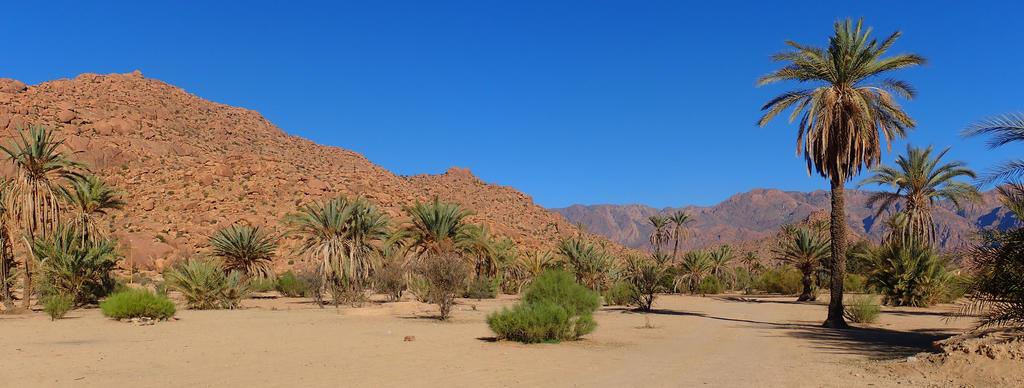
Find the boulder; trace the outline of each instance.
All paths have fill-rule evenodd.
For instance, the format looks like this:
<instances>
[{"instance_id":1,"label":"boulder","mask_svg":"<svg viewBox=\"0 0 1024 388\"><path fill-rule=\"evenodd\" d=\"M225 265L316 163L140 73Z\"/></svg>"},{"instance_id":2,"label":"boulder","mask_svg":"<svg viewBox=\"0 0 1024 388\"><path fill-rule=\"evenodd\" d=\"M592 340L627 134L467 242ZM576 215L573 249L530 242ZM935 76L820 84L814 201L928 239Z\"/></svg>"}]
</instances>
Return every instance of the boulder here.
<instances>
[{"instance_id":1,"label":"boulder","mask_svg":"<svg viewBox=\"0 0 1024 388\"><path fill-rule=\"evenodd\" d=\"M17 80L5 78L0 78L0 92L11 93L18 93L26 90L27 86L22 82Z\"/></svg>"},{"instance_id":2,"label":"boulder","mask_svg":"<svg viewBox=\"0 0 1024 388\"><path fill-rule=\"evenodd\" d=\"M70 110L60 110L56 116L58 121L62 123L69 123L77 116L74 112Z\"/></svg>"}]
</instances>

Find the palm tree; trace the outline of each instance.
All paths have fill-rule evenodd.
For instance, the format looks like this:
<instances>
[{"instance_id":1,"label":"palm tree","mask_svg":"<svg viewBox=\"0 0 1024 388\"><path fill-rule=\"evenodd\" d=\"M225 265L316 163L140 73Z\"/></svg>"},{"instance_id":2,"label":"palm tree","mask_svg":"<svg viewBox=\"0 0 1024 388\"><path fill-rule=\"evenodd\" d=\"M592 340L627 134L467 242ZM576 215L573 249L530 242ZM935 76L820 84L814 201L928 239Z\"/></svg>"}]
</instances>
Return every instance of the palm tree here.
<instances>
[{"instance_id":1,"label":"palm tree","mask_svg":"<svg viewBox=\"0 0 1024 388\"><path fill-rule=\"evenodd\" d=\"M561 241L558 247L558 252L567 268L575 274L578 282L593 290L599 291L604 290L614 269L614 264L612 259L605 251L595 244L589 243L581 239L566 239Z\"/></svg>"},{"instance_id":2,"label":"palm tree","mask_svg":"<svg viewBox=\"0 0 1024 388\"><path fill-rule=\"evenodd\" d=\"M669 219L659 215L653 215L649 217L649 222L654 229L651 233L650 238L651 243L655 246L655 251L660 251L665 240L669 237L668 230Z\"/></svg>"},{"instance_id":3,"label":"palm tree","mask_svg":"<svg viewBox=\"0 0 1024 388\"><path fill-rule=\"evenodd\" d=\"M208 241L208 245L211 249L211 255L222 260L226 270L237 270L250 277L262 278L269 278L274 275L272 260L277 247L276 238L264 229L247 225L235 225L219 229Z\"/></svg>"},{"instance_id":4,"label":"palm tree","mask_svg":"<svg viewBox=\"0 0 1024 388\"><path fill-rule=\"evenodd\" d=\"M761 265L760 259L756 253L752 252L746 252L740 259L744 266L748 272L752 271Z\"/></svg>"},{"instance_id":5,"label":"palm tree","mask_svg":"<svg viewBox=\"0 0 1024 388\"><path fill-rule=\"evenodd\" d=\"M902 212L906 215L906 224L909 234L929 243L934 240L934 225L931 218L931 210L935 200L949 200L960 210L964 201L979 201L981 196L973 185L953 180L958 177L963 176L975 178L974 172L965 167L965 163L958 161L941 164L941 159L949 151L948 147L933 158L931 146L924 148L913 147L907 145L907 155L900 155L896 161L897 167L882 166L872 169L874 175L862 181L859 185L874 184L891 185L895 192L878 192L870 196L866 204L870 207L877 206L875 217L901 201L904 205Z\"/></svg>"},{"instance_id":6,"label":"palm tree","mask_svg":"<svg viewBox=\"0 0 1024 388\"><path fill-rule=\"evenodd\" d=\"M124 194L107 184L97 177L92 175L86 175L79 179L72 180L70 189L66 187L60 186L59 190L70 214L65 222L70 226L79 230L83 238L88 239L102 237L102 233L97 224L97 218L111 209L120 209L126 204L120 197Z\"/></svg>"},{"instance_id":7,"label":"palm tree","mask_svg":"<svg viewBox=\"0 0 1024 388\"><path fill-rule=\"evenodd\" d=\"M439 254L454 251L459 233L464 226L464 219L475 213L454 202L444 202L435 197L431 203L422 203L418 201L412 206L405 209L411 219L411 224L404 228L411 238L410 244L412 249L421 256L427 253L432 254Z\"/></svg>"},{"instance_id":8,"label":"palm tree","mask_svg":"<svg viewBox=\"0 0 1024 388\"><path fill-rule=\"evenodd\" d=\"M830 245L827 238L807 228L800 227L781 241L779 247L773 251L778 259L791 264L803 274L802 280L803 290L797 301L813 301L814 281L813 277L820 263L830 257Z\"/></svg>"},{"instance_id":9,"label":"palm tree","mask_svg":"<svg viewBox=\"0 0 1024 388\"><path fill-rule=\"evenodd\" d=\"M991 150L1007 144L1024 141L1024 113L1012 113L986 119L972 124L961 133L966 137L982 135L992 135L987 145ZM981 179L982 183L991 183L1001 180L1014 181L1024 176L1024 160L1016 159L1003 162Z\"/></svg>"},{"instance_id":10,"label":"palm tree","mask_svg":"<svg viewBox=\"0 0 1024 388\"><path fill-rule=\"evenodd\" d=\"M82 231L61 223L54 232L35 240L31 252L40 265L40 272L49 288L48 293L65 295L71 298L77 306L94 302L114 289L116 282L110 275L121 255L118 251L116 240L101 238L84 239L81 235Z\"/></svg>"},{"instance_id":11,"label":"palm tree","mask_svg":"<svg viewBox=\"0 0 1024 388\"><path fill-rule=\"evenodd\" d=\"M847 327L843 314L843 288L847 247L844 184L858 174L863 167L870 168L880 162L882 137L887 143L903 136L917 124L904 112L894 98L894 94L910 100L917 94L905 81L878 78L891 71L924 64L926 59L914 54L903 54L882 58L901 33L897 31L880 42L870 37L871 29L863 27L863 19L853 23L850 19L835 23L835 33L829 40L829 46L824 48L787 41L793 49L774 54L772 60L789 64L758 79L758 86L785 81L813 83L814 87L789 91L770 100L761 109L766 112L757 123L763 127L773 118L787 109L793 108L790 122L801 116L797 136L797 155L803 154L809 175L813 171L830 180L832 208L831 213L831 251L832 261L831 296L825 327Z\"/></svg>"},{"instance_id":12,"label":"palm tree","mask_svg":"<svg viewBox=\"0 0 1024 388\"><path fill-rule=\"evenodd\" d=\"M718 250L710 252L710 274L716 277L723 282L730 285L734 279L735 274L729 266L734 258L731 246L727 244L723 244Z\"/></svg>"},{"instance_id":13,"label":"palm tree","mask_svg":"<svg viewBox=\"0 0 1024 388\"><path fill-rule=\"evenodd\" d=\"M485 276L493 277L497 274L498 262L497 262L495 242L490 234L489 227L483 223L476 225L467 225L461 229L456 237L456 247L465 253L467 256L475 258L474 268L476 277Z\"/></svg>"},{"instance_id":14,"label":"palm tree","mask_svg":"<svg viewBox=\"0 0 1024 388\"><path fill-rule=\"evenodd\" d=\"M346 195L301 206L298 213L288 214L284 220L291 229L290 233L302 236L302 240L297 249L300 253L319 263L316 271L319 284L316 288L322 293L329 285L349 281L356 285L363 285L372 272L380 253L377 246L384 243L390 236L388 229L390 222L377 208L364 199L349 200Z\"/></svg>"},{"instance_id":15,"label":"palm tree","mask_svg":"<svg viewBox=\"0 0 1024 388\"><path fill-rule=\"evenodd\" d=\"M37 237L52 233L59 222L61 210L59 202L59 181L76 179L81 175L74 170L85 165L71 160L68 154L57 150L65 142L56 138L53 132L42 126L35 126L26 131L19 131L20 142L11 142L5 146L0 145L0 150L7 154L9 160L14 166L17 174L9 194L7 208L12 211L13 218L19 221L24 232L27 246L31 249ZM29 308L32 292L33 260L25 260L24 287L24 307Z\"/></svg>"},{"instance_id":16,"label":"palm tree","mask_svg":"<svg viewBox=\"0 0 1024 388\"><path fill-rule=\"evenodd\" d=\"M679 210L670 215L669 219L672 224L671 236L674 242L673 252L671 257L673 262L675 261L677 256L680 240L684 240L689 237L689 230L684 226L694 219L687 213L681 210Z\"/></svg>"},{"instance_id":17,"label":"palm tree","mask_svg":"<svg viewBox=\"0 0 1024 388\"><path fill-rule=\"evenodd\" d=\"M674 287L677 291L685 289L691 293L695 293L701 281L707 276L711 274L711 255L709 251L701 249L687 252L680 263L678 269Z\"/></svg>"}]
</instances>

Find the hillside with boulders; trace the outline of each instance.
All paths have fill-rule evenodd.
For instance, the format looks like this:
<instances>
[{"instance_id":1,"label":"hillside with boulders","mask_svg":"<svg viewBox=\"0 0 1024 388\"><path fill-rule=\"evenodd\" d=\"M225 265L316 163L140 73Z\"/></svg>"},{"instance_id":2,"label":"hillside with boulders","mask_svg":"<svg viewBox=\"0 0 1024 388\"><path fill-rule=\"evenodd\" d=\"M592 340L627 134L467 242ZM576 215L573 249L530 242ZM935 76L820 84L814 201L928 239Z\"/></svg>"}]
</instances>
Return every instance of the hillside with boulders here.
<instances>
[{"instance_id":1,"label":"hillside with boulders","mask_svg":"<svg viewBox=\"0 0 1024 388\"><path fill-rule=\"evenodd\" d=\"M284 232L279 219L306 201L338 195L361 195L385 210L397 224L406 218L402 207L436 198L458 202L475 212L468 222L487 224L494 235L510 238L523 248L551 249L559 239L572 235L576 229L564 218L535 204L531 197L512 188L483 182L467 169L454 167L439 175L397 176L353 151L321 145L286 133L254 111L208 101L162 81L146 78L139 71L127 74L89 74L32 85L9 79L0 79L0 131L7 140L17 136L17 129L38 124L53 128L75 158L88 163L89 170L125 192L128 205L105 218L105 228L122 241L126 257L141 269L159 270L173 261L201 253L208 236L219 227L242 222ZM274 264L279 268L301 265L288 248L295 243L286 239ZM0 171L9 177L13 170L7 163L0 163ZM593 237L616 249L624 249L597 236Z\"/></svg>"}]
</instances>

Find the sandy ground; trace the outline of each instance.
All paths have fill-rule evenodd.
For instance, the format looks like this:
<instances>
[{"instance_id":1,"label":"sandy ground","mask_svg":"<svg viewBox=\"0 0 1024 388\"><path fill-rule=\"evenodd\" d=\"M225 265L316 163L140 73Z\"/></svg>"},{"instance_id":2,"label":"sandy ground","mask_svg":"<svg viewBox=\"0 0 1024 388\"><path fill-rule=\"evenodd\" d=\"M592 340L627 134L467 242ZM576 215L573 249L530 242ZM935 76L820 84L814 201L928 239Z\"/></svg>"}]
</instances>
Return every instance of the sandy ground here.
<instances>
[{"instance_id":1,"label":"sandy ground","mask_svg":"<svg viewBox=\"0 0 1024 388\"><path fill-rule=\"evenodd\" d=\"M98 309L74 310L67 319L51 322L43 313L0 315L0 386L312 386L747 386L894 386L898 385L985 386L993 380L962 378L956 373L936 373L926 365L916 368L902 367L907 357L928 349L933 341L958 333L973 323L969 319L945 320L945 314L954 308L948 304L927 309L887 308L877 323L854 330L831 330L817 327L826 312L822 304L796 304L792 298L727 296L703 297L669 295L659 297L655 312L644 314L606 306L594 316L600 327L583 341L532 345L495 341L484 320L487 313L516 302L512 297L481 301L461 299L450 323L434 320L435 308L415 302L373 303L361 308L317 308L304 299L279 298L246 300L245 309L230 311L179 311L177 320L144 327L103 318ZM1024 374L1024 364L1008 364ZM403 341L405 336L416 336L412 342Z\"/></svg>"}]
</instances>

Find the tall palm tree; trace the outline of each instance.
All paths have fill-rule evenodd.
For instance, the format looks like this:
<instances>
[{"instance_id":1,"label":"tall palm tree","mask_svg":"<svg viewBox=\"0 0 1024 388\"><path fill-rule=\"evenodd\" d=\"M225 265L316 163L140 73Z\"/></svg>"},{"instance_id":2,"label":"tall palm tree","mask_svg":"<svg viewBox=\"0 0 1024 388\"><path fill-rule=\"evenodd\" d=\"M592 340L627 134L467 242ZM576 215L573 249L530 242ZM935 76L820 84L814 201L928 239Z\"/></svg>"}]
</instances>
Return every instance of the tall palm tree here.
<instances>
[{"instance_id":1,"label":"tall palm tree","mask_svg":"<svg viewBox=\"0 0 1024 388\"><path fill-rule=\"evenodd\" d=\"M412 206L405 209L411 219L411 224L404 227L411 239L410 246L419 255L427 254L439 254L454 251L456 247L457 237L464 226L464 219L475 213L454 202L444 202L435 197L431 203L422 203L418 201Z\"/></svg>"},{"instance_id":2,"label":"tall palm tree","mask_svg":"<svg viewBox=\"0 0 1024 388\"><path fill-rule=\"evenodd\" d=\"M693 219L689 214L682 210L678 210L669 216L669 219L672 224L671 236L674 242L674 245L671 259L674 263L677 256L680 240L686 240L689 236L689 230L684 226L688 223L693 221Z\"/></svg>"},{"instance_id":3,"label":"tall palm tree","mask_svg":"<svg viewBox=\"0 0 1024 388\"><path fill-rule=\"evenodd\" d=\"M987 145L991 150L1007 144L1024 141L1024 113L1017 112L985 119L972 124L962 132L963 136L968 137L983 135L988 135L992 136ZM1024 159L1015 159L1002 162L988 174L981 179L981 183L991 183L1001 180L1014 181L1024 176Z\"/></svg>"},{"instance_id":4,"label":"tall palm tree","mask_svg":"<svg viewBox=\"0 0 1024 388\"><path fill-rule=\"evenodd\" d=\"M758 86L786 81L814 84L811 88L791 90L772 99L761 108L765 113L757 123L763 127L773 118L791 107L790 122L801 116L797 134L797 154L804 156L808 173L814 171L831 182L831 252L832 260L831 295L825 327L847 327L843 314L843 287L847 249L844 184L858 174L863 167L870 168L880 162L882 137L888 145L893 139L902 137L917 124L905 113L895 99L894 95L911 100L916 94L912 86L903 81L880 77L892 71L924 64L926 59L914 54L903 54L882 58L901 34L897 31L880 42L870 37L871 27L863 27L863 19L853 23L850 19L835 23L834 33L827 48L799 44L791 41L785 42L794 49L774 54L773 61L788 62L785 66L759 79Z\"/></svg>"},{"instance_id":5,"label":"tall palm tree","mask_svg":"<svg viewBox=\"0 0 1024 388\"><path fill-rule=\"evenodd\" d=\"M7 146L0 145L0 149L6 154L16 170L16 176L9 195L7 208L12 211L13 218L20 222L29 250L33 246L36 238L53 232L60 220L59 187L61 181L74 179L82 176L75 170L85 165L70 159L70 155L57 150L65 141L56 137L53 132L42 126L34 126L25 131L19 131L20 141L12 141ZM25 308L29 308L32 292L33 260L26 258L25 263L23 304Z\"/></svg>"},{"instance_id":6,"label":"tall palm tree","mask_svg":"<svg viewBox=\"0 0 1024 388\"><path fill-rule=\"evenodd\" d=\"M711 255L709 251L703 249L691 251L685 253L676 273L677 275L674 286L677 291L685 289L691 293L695 293L701 281L707 276L711 274Z\"/></svg>"},{"instance_id":7,"label":"tall palm tree","mask_svg":"<svg viewBox=\"0 0 1024 388\"><path fill-rule=\"evenodd\" d=\"M345 269L352 279L361 284L367 281L377 264L377 260L382 256L380 251L384 244L392 237L391 228L392 223L388 215L364 198L356 198L351 204L352 209L351 216L345 235L345 239L347 247L347 260Z\"/></svg>"},{"instance_id":8,"label":"tall palm tree","mask_svg":"<svg viewBox=\"0 0 1024 388\"><path fill-rule=\"evenodd\" d=\"M79 179L75 179L70 182L70 188L63 186L59 187L59 191L67 207L67 212L70 213L65 221L68 225L79 230L84 239L90 239L102 237L102 232L97 223L97 218L112 209L120 209L126 204L120 197L124 194L104 182L99 178L93 175L86 175Z\"/></svg>"},{"instance_id":9,"label":"tall palm tree","mask_svg":"<svg viewBox=\"0 0 1024 388\"><path fill-rule=\"evenodd\" d=\"M277 247L276 237L264 229L258 226L254 227L247 225L235 225L218 229L210 238L208 244L211 250L211 255L222 260L226 270L237 270L250 277L263 278L268 278L274 275L272 260Z\"/></svg>"},{"instance_id":10,"label":"tall palm tree","mask_svg":"<svg viewBox=\"0 0 1024 388\"><path fill-rule=\"evenodd\" d=\"M975 179L975 172L965 167L965 163L957 161L942 164L941 158L949 151L948 147L932 158L932 147L922 148L907 145L907 155L900 155L896 160L896 167L888 166L880 166L871 170L873 174L858 185L877 184L892 186L895 192L878 192L870 196L866 205L872 207L877 206L875 212L877 217L901 201L904 206L902 211L906 216L906 226L910 235L930 244L934 239L934 226L931 216L932 207L937 199L950 201L960 210L964 202L980 200L980 195L974 186L954 179L963 176Z\"/></svg>"},{"instance_id":11,"label":"tall palm tree","mask_svg":"<svg viewBox=\"0 0 1024 388\"><path fill-rule=\"evenodd\" d=\"M651 243L655 246L655 251L661 251L661 248L665 241L669 236L668 226L669 224L669 219L659 215L653 215L649 217L650 225L654 228L651 233L650 238Z\"/></svg>"},{"instance_id":12,"label":"tall palm tree","mask_svg":"<svg viewBox=\"0 0 1024 388\"><path fill-rule=\"evenodd\" d=\"M814 283L813 277L819 265L830 257L830 246L828 238L808 228L799 227L792 233L787 235L773 252L778 259L791 264L802 273L803 290L797 301L808 301L813 299Z\"/></svg>"}]
</instances>

